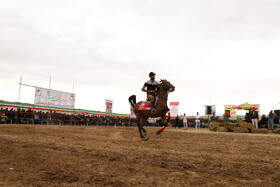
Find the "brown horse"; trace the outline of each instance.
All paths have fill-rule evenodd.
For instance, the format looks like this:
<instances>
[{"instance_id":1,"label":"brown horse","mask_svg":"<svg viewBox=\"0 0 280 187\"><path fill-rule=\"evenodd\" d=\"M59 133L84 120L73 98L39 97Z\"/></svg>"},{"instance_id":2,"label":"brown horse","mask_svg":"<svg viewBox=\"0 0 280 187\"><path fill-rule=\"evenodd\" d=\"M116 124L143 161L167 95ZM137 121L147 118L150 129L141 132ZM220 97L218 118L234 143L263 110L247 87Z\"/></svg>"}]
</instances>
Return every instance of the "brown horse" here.
<instances>
[{"instance_id":1,"label":"brown horse","mask_svg":"<svg viewBox=\"0 0 280 187\"><path fill-rule=\"evenodd\" d=\"M168 92L172 92L176 89L175 88L171 83L166 80L162 80L160 81L159 92L157 97L156 108L157 112L154 114L151 113L151 110L139 110L140 105L144 101L141 101L136 104L136 97L137 96L133 95L129 97L129 101L132 107L137 119L137 125L139 130L140 136L142 139L147 140L146 130L143 127L145 124L148 118L150 117L154 118L159 117L162 119L164 125L165 126L156 133L159 134L163 131L167 124L166 119L166 114L169 110L168 105L167 107Z\"/></svg>"}]
</instances>

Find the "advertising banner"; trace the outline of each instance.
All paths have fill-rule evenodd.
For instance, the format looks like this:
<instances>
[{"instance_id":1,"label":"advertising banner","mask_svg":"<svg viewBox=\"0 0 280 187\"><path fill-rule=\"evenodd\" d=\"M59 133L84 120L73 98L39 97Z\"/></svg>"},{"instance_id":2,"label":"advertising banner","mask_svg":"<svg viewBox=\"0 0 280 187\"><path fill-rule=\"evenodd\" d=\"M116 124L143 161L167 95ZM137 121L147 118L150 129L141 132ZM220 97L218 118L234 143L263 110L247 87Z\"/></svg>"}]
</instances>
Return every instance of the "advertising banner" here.
<instances>
[{"instance_id":1,"label":"advertising banner","mask_svg":"<svg viewBox=\"0 0 280 187\"><path fill-rule=\"evenodd\" d=\"M178 112L179 102L170 102L170 112L171 118L173 118L177 116L178 114Z\"/></svg>"},{"instance_id":2,"label":"advertising banner","mask_svg":"<svg viewBox=\"0 0 280 187\"><path fill-rule=\"evenodd\" d=\"M106 98L106 114L108 115L112 115L112 107L113 101L111 100L107 100Z\"/></svg>"},{"instance_id":3,"label":"advertising banner","mask_svg":"<svg viewBox=\"0 0 280 187\"><path fill-rule=\"evenodd\" d=\"M237 116L235 107L237 106L235 105L224 105L225 114L228 115L229 115L229 120L237 120Z\"/></svg>"},{"instance_id":4,"label":"advertising banner","mask_svg":"<svg viewBox=\"0 0 280 187\"><path fill-rule=\"evenodd\" d=\"M44 106L63 107L70 108L74 108L75 104L75 95L74 93L70 93L54 90L44 88L36 87L35 88L35 99L34 104L37 105Z\"/></svg>"}]
</instances>

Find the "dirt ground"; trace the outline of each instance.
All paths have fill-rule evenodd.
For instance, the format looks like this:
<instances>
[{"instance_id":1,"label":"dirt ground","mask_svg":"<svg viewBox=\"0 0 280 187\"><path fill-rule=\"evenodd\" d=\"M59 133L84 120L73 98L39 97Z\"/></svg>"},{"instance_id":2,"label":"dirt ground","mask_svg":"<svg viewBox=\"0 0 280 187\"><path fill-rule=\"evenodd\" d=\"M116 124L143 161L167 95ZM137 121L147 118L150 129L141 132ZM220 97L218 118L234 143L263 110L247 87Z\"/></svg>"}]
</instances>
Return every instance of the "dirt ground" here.
<instances>
[{"instance_id":1,"label":"dirt ground","mask_svg":"<svg viewBox=\"0 0 280 187\"><path fill-rule=\"evenodd\" d=\"M152 127L146 128L150 138L147 142L140 140L137 127L66 126L16 125L0 125L0 186L112 186L116 187L135 186L213 186L280 186L280 135L272 134L247 134L210 132L207 128L200 131L168 128L159 136L154 134L159 128Z\"/></svg>"}]
</instances>

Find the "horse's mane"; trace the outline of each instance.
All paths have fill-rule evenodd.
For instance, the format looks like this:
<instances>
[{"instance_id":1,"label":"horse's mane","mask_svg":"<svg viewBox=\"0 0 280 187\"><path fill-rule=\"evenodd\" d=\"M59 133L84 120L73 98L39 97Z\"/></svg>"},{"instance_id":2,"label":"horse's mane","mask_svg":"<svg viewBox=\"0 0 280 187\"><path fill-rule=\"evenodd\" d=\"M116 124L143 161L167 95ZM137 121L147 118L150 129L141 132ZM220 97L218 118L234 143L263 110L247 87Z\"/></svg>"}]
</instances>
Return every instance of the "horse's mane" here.
<instances>
[{"instance_id":1,"label":"horse's mane","mask_svg":"<svg viewBox=\"0 0 280 187\"><path fill-rule=\"evenodd\" d=\"M162 79L161 78L160 83L167 83L168 81L166 79Z\"/></svg>"}]
</instances>

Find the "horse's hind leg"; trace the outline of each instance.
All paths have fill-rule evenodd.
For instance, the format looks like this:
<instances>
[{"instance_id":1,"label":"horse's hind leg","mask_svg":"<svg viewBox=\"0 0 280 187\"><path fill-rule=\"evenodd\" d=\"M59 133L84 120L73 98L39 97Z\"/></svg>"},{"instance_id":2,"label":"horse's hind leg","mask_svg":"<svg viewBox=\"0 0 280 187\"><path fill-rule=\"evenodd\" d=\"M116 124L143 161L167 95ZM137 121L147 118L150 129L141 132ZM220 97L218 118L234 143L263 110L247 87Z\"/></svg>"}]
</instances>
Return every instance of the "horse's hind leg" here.
<instances>
[{"instance_id":1,"label":"horse's hind leg","mask_svg":"<svg viewBox=\"0 0 280 187\"><path fill-rule=\"evenodd\" d=\"M147 133L145 129L144 130L143 126L141 126L143 136L145 137L143 138L147 138Z\"/></svg>"},{"instance_id":2,"label":"horse's hind leg","mask_svg":"<svg viewBox=\"0 0 280 187\"><path fill-rule=\"evenodd\" d=\"M140 135L140 139L141 137L142 139L146 137L144 135L143 137L142 130L142 126L139 124L137 124L139 131Z\"/></svg>"},{"instance_id":3,"label":"horse's hind leg","mask_svg":"<svg viewBox=\"0 0 280 187\"><path fill-rule=\"evenodd\" d=\"M137 126L139 131L140 137L142 140L148 140L148 138L146 136L146 131L143 127L143 123L144 125L146 121L146 119L145 119L139 118L141 119L137 119Z\"/></svg>"},{"instance_id":4,"label":"horse's hind leg","mask_svg":"<svg viewBox=\"0 0 280 187\"><path fill-rule=\"evenodd\" d=\"M140 134L142 134L144 138L141 138L147 140L148 140L147 133L143 126L144 126L147 120L147 118L142 118L140 121L140 125L142 133Z\"/></svg>"},{"instance_id":5,"label":"horse's hind leg","mask_svg":"<svg viewBox=\"0 0 280 187\"><path fill-rule=\"evenodd\" d=\"M142 125L142 129L143 133L146 133L146 131L143 127Z\"/></svg>"},{"instance_id":6,"label":"horse's hind leg","mask_svg":"<svg viewBox=\"0 0 280 187\"><path fill-rule=\"evenodd\" d=\"M142 128L143 128L141 124L141 119L139 118L137 118L137 126L139 131L140 137L140 138L144 139L142 138L146 138L145 137L142 132Z\"/></svg>"}]
</instances>

